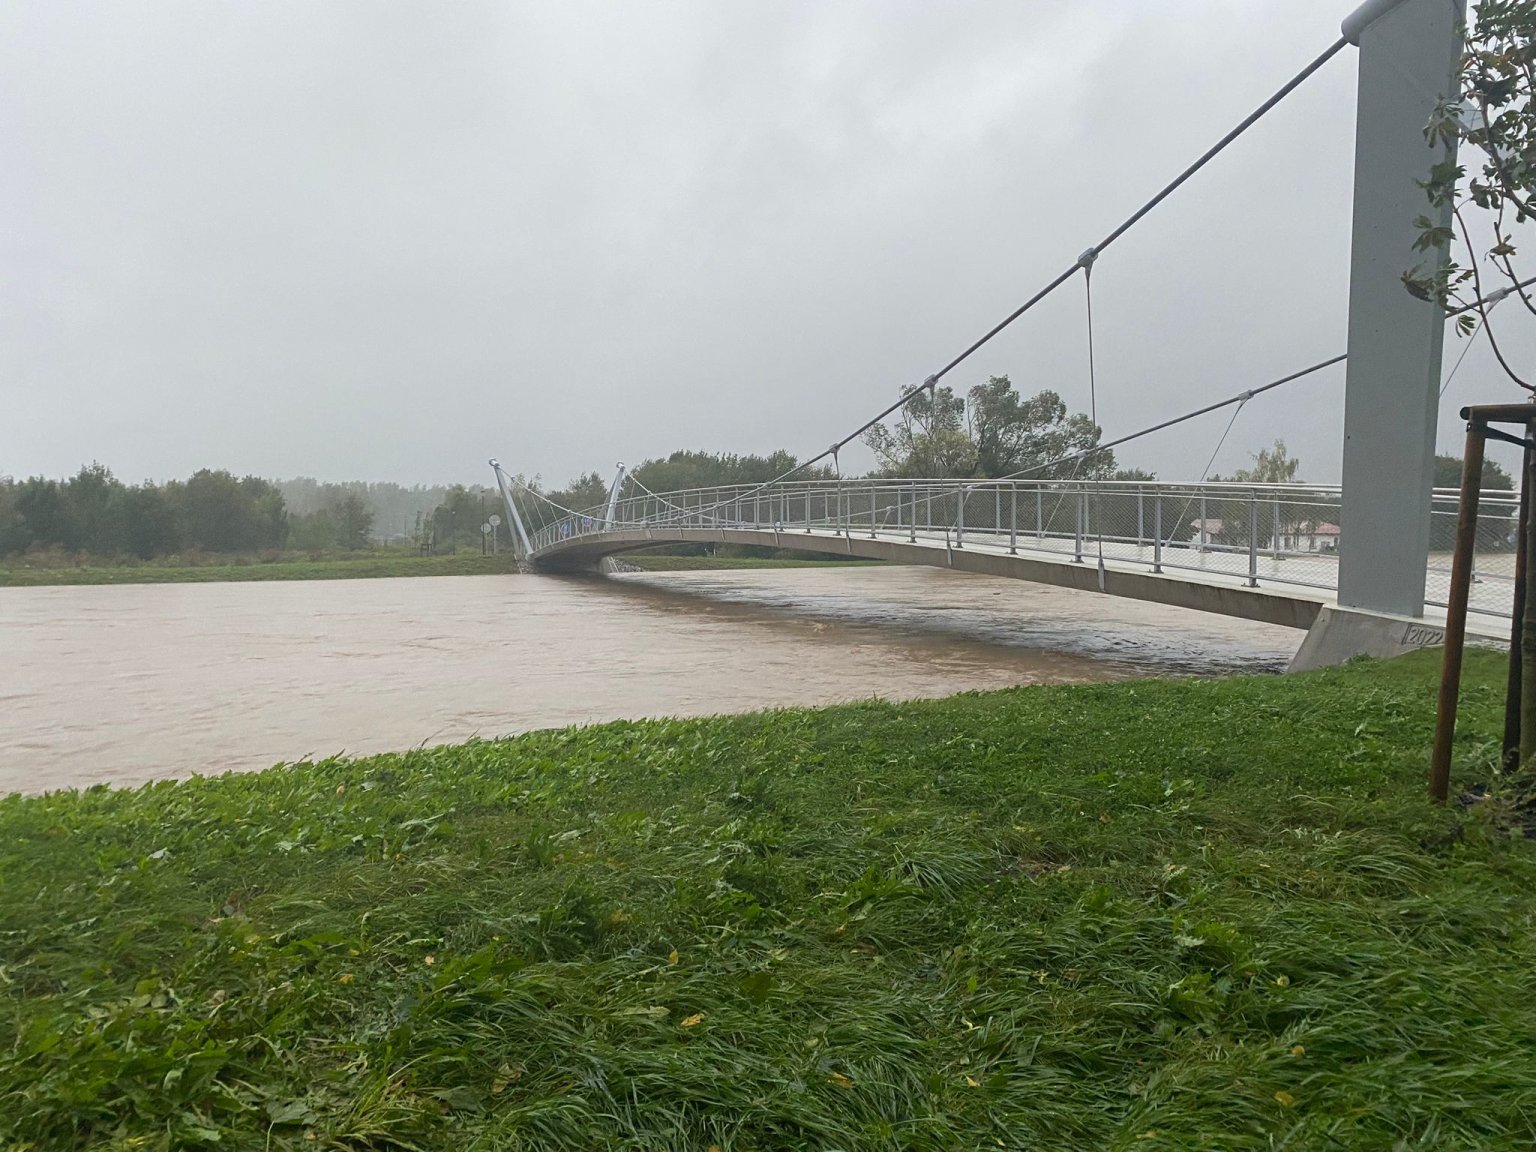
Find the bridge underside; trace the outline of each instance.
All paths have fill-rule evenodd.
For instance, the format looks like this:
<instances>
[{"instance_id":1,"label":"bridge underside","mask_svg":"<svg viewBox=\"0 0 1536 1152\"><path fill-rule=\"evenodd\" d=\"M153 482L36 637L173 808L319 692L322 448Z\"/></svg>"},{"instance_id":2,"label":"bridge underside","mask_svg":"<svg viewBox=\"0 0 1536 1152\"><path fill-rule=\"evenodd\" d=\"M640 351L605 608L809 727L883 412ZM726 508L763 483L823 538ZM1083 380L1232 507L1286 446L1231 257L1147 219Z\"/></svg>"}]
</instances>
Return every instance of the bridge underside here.
<instances>
[{"instance_id":1,"label":"bridge underside","mask_svg":"<svg viewBox=\"0 0 1536 1152\"><path fill-rule=\"evenodd\" d=\"M937 567L1107 594L1300 629L1310 628L1330 596L1294 588L1282 592L1244 586L1241 580L1222 573L1201 574L1200 580L1181 574L1151 572L1146 565L1115 559L1105 559L1102 588L1096 556L1086 555L1080 564L1069 557L1051 554L1010 554L1005 536L966 538L963 548L950 547L945 540L920 537L914 540L820 531L719 528L652 527L616 530L576 536L547 545L530 558L536 569L553 572L591 572L607 557L669 544L739 544Z\"/></svg>"}]
</instances>

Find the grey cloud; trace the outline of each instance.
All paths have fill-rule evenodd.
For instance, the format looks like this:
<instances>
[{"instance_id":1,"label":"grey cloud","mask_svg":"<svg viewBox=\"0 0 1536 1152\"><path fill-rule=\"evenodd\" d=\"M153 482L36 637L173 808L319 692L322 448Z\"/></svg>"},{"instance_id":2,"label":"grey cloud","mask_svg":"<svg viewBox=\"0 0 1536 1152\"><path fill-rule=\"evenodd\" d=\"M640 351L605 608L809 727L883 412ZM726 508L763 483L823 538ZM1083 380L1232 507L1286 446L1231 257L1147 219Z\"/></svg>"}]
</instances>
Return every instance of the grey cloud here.
<instances>
[{"instance_id":1,"label":"grey cloud","mask_svg":"<svg viewBox=\"0 0 1536 1152\"><path fill-rule=\"evenodd\" d=\"M318 3L0 5L0 471L61 473L95 457L129 478L179 476L205 464L264 474L412 480L482 479L487 455L553 479L678 448L815 451L939 365L1042 284L1332 39L1347 2L840 3L723 4L675 0L660 4ZM1113 435L1343 350L1355 68L1345 54L1111 251L1094 273L1100 420ZM1071 285L954 374L961 387L1000 372L1088 407L1081 286ZM1283 434L1316 480L1337 478L1343 375L1338 372L1254 404L1236 424L1218 470ZM1226 421L1217 416L1123 454L1171 479L1194 476ZM1445 406L1511 394L1479 347L1462 369Z\"/></svg>"}]
</instances>

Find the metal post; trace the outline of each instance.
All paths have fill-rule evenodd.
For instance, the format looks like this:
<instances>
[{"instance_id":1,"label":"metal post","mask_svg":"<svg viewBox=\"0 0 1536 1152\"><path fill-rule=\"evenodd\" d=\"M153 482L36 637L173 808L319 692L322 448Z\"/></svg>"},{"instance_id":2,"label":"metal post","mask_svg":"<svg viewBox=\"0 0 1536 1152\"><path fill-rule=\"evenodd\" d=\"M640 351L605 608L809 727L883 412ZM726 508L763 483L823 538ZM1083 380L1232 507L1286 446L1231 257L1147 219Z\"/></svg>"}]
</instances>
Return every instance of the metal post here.
<instances>
[{"instance_id":1,"label":"metal post","mask_svg":"<svg viewBox=\"0 0 1536 1152\"><path fill-rule=\"evenodd\" d=\"M1277 495L1272 503L1273 515L1272 557L1277 563L1280 558L1281 521L1280 504L1280 499Z\"/></svg>"},{"instance_id":2,"label":"metal post","mask_svg":"<svg viewBox=\"0 0 1536 1152\"><path fill-rule=\"evenodd\" d=\"M1439 100L1457 96L1453 74L1460 51L1465 0L1370 0L1344 21L1344 37L1359 47L1359 60L1343 454L1338 600L1341 605L1409 616L1422 615L1428 551L1434 452L1445 316L1439 305L1404 292L1401 275L1416 266L1434 267L1445 261L1445 250L1414 251L1421 217L1448 229L1451 205L1429 206L1420 185L1436 162L1455 163L1455 142L1426 144L1423 131Z\"/></svg>"},{"instance_id":3,"label":"metal post","mask_svg":"<svg viewBox=\"0 0 1536 1152\"><path fill-rule=\"evenodd\" d=\"M1138 525L1137 532L1137 545L1138 553L1144 542L1144 491L1138 487L1137 492Z\"/></svg>"},{"instance_id":4,"label":"metal post","mask_svg":"<svg viewBox=\"0 0 1536 1152\"><path fill-rule=\"evenodd\" d=\"M1207 542L1207 502L1204 490L1200 494L1199 513L1198 538L1199 550L1203 555L1205 551L1205 546Z\"/></svg>"},{"instance_id":5,"label":"metal post","mask_svg":"<svg viewBox=\"0 0 1536 1152\"><path fill-rule=\"evenodd\" d=\"M1083 540L1085 519L1084 492L1080 487L1077 494L1075 519L1076 523L1074 558L1074 563L1082 563Z\"/></svg>"},{"instance_id":6,"label":"metal post","mask_svg":"<svg viewBox=\"0 0 1536 1152\"><path fill-rule=\"evenodd\" d=\"M1251 490L1249 506L1249 558L1247 586L1251 588L1257 587L1257 543L1258 539L1257 518L1257 493Z\"/></svg>"},{"instance_id":7,"label":"metal post","mask_svg":"<svg viewBox=\"0 0 1536 1152\"><path fill-rule=\"evenodd\" d=\"M964 517L966 494L966 489L964 485L960 485L957 490L957 514L955 541L954 548L963 548Z\"/></svg>"},{"instance_id":8,"label":"metal post","mask_svg":"<svg viewBox=\"0 0 1536 1152\"><path fill-rule=\"evenodd\" d=\"M1484 452L1484 429L1480 421L1468 420L1455 547L1448 600L1442 667L1429 786L1431 798L1444 803L1448 797L1449 778L1465 637L1465 629Z\"/></svg>"},{"instance_id":9,"label":"metal post","mask_svg":"<svg viewBox=\"0 0 1536 1152\"><path fill-rule=\"evenodd\" d=\"M910 542L915 543L917 538L917 490L914 484L910 490L910 517L909 538Z\"/></svg>"},{"instance_id":10,"label":"metal post","mask_svg":"<svg viewBox=\"0 0 1536 1152\"><path fill-rule=\"evenodd\" d=\"M1036 485L1037 537L1037 544L1043 544L1043 489L1037 481Z\"/></svg>"},{"instance_id":11,"label":"metal post","mask_svg":"<svg viewBox=\"0 0 1536 1152\"><path fill-rule=\"evenodd\" d=\"M1154 497L1154 558L1153 573L1158 574L1162 573L1162 550L1163 540L1162 517L1162 501L1161 492Z\"/></svg>"},{"instance_id":12,"label":"metal post","mask_svg":"<svg viewBox=\"0 0 1536 1152\"><path fill-rule=\"evenodd\" d=\"M613 526L621 488L625 477L626 467L622 461L617 463L617 470L610 494L606 512L605 525L610 528Z\"/></svg>"},{"instance_id":13,"label":"metal post","mask_svg":"<svg viewBox=\"0 0 1536 1152\"><path fill-rule=\"evenodd\" d=\"M1017 482L1010 482L1010 517L1009 554L1017 554Z\"/></svg>"},{"instance_id":14,"label":"metal post","mask_svg":"<svg viewBox=\"0 0 1536 1152\"><path fill-rule=\"evenodd\" d=\"M999 485L995 490L993 531L995 536L1000 530L1001 522L1001 488Z\"/></svg>"},{"instance_id":15,"label":"metal post","mask_svg":"<svg viewBox=\"0 0 1536 1152\"><path fill-rule=\"evenodd\" d=\"M871 484L870 488L871 506L871 517L870 536L872 539L876 537L876 516L877 492L875 484Z\"/></svg>"}]
</instances>

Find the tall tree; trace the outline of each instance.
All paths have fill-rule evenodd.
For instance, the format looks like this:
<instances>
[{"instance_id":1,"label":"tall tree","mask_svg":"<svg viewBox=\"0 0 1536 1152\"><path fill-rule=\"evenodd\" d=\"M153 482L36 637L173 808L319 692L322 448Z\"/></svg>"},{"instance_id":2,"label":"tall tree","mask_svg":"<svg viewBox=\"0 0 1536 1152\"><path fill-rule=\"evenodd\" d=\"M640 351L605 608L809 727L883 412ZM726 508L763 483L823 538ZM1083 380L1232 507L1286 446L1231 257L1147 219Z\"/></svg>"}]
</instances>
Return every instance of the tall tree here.
<instances>
[{"instance_id":1,"label":"tall tree","mask_svg":"<svg viewBox=\"0 0 1536 1152\"><path fill-rule=\"evenodd\" d=\"M1252 457L1254 463L1251 467L1237 470L1231 479L1236 482L1254 484L1278 484L1299 483L1298 473L1300 460L1290 455L1283 439L1276 438L1271 448L1262 449Z\"/></svg>"},{"instance_id":2,"label":"tall tree","mask_svg":"<svg viewBox=\"0 0 1536 1152\"><path fill-rule=\"evenodd\" d=\"M163 488L152 483L132 487L122 487L107 509L114 523L118 549L141 559L149 559L174 553L180 548L180 535L175 507L170 494L177 490L169 485Z\"/></svg>"},{"instance_id":3,"label":"tall tree","mask_svg":"<svg viewBox=\"0 0 1536 1152\"><path fill-rule=\"evenodd\" d=\"M347 492L338 498L328 511L334 527L336 546L349 550L362 550L369 545L374 523L374 514L363 497L355 492Z\"/></svg>"},{"instance_id":4,"label":"tall tree","mask_svg":"<svg viewBox=\"0 0 1536 1152\"><path fill-rule=\"evenodd\" d=\"M1114 475L1114 455L1111 451L1094 452L1102 432L1085 413L1070 413L1058 394L1048 389L1026 398L1020 397L1007 376L994 376L961 398L949 386L927 390L915 385L904 390L909 399L892 425L877 425L865 435L884 475L935 478L994 478L1023 472L1028 479L1105 478Z\"/></svg>"}]
</instances>

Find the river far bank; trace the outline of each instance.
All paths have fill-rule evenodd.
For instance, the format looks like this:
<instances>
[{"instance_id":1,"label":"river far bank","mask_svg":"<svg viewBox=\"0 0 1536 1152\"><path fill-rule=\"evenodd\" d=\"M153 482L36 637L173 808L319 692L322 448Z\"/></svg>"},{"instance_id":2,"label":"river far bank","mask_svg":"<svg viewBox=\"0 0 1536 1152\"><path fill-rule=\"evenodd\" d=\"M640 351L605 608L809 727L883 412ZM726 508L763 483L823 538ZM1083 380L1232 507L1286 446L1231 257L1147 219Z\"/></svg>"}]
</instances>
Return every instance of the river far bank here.
<instances>
[{"instance_id":1,"label":"river far bank","mask_svg":"<svg viewBox=\"0 0 1536 1152\"><path fill-rule=\"evenodd\" d=\"M1438 662L1434 652L1291 677L1149 680L1020 688L937 700L612 724L118 790L104 787L0 800L0 990L11 1020L0 1054L0 1144L10 1148L205 1147L241 1149L393 1147L954 1148L1510 1148L1536 1143L1536 1006L1524 987L1536 960L1536 857L1494 772L1503 693L1502 660L1469 651L1454 785L1487 785L1444 808L1424 799Z\"/></svg>"},{"instance_id":2,"label":"river far bank","mask_svg":"<svg viewBox=\"0 0 1536 1152\"><path fill-rule=\"evenodd\" d=\"M133 564L48 562L0 565L0 588L48 586L347 579L511 574L518 571L515 559L508 553L491 556L468 554L427 556L390 552L315 559L242 557L230 560L216 556L195 564L150 562ZM744 570L877 564L866 560L654 555L624 556L627 566L644 571Z\"/></svg>"}]
</instances>

